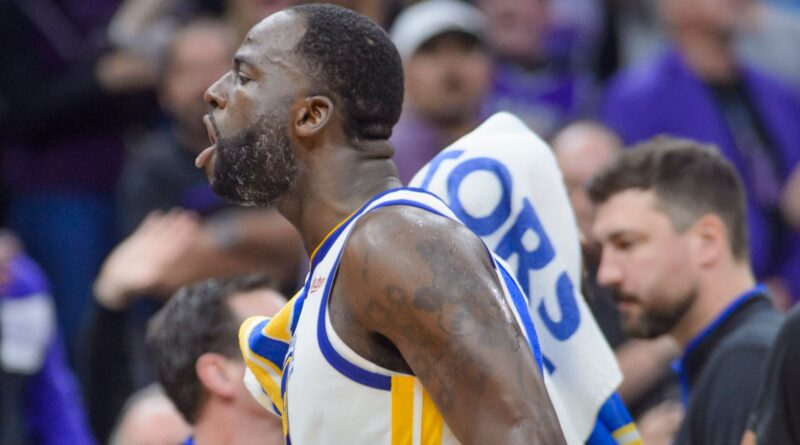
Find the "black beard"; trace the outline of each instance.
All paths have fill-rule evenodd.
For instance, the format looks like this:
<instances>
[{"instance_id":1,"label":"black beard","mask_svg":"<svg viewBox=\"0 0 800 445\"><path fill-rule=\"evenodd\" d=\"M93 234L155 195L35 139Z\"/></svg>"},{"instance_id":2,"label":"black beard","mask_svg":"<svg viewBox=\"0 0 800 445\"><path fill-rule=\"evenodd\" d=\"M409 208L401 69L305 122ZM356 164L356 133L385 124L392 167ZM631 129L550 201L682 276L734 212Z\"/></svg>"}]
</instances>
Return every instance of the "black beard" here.
<instances>
[{"instance_id":1,"label":"black beard","mask_svg":"<svg viewBox=\"0 0 800 445\"><path fill-rule=\"evenodd\" d=\"M638 321L629 321L623 320L624 331L630 336L637 338L653 339L670 332L673 328L684 316L689 309L694 303L697 297L697 291L693 290L683 299L676 304L668 308L652 309L648 311L643 311L641 317Z\"/></svg>"},{"instance_id":2,"label":"black beard","mask_svg":"<svg viewBox=\"0 0 800 445\"><path fill-rule=\"evenodd\" d=\"M214 192L231 203L243 206L272 206L275 200L286 193L290 188L298 170L288 135L288 127L286 121L288 109L277 110L262 117L256 124L233 136L226 138L218 137L212 186Z\"/></svg>"}]
</instances>

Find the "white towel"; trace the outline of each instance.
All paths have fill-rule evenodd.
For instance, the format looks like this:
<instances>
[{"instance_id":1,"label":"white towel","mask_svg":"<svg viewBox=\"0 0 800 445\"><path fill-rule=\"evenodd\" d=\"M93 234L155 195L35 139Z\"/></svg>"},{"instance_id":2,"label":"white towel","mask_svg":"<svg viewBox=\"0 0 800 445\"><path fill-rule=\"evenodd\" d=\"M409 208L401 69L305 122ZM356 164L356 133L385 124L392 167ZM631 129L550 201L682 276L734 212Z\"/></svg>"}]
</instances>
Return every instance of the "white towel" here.
<instances>
[{"instance_id":1,"label":"white towel","mask_svg":"<svg viewBox=\"0 0 800 445\"><path fill-rule=\"evenodd\" d=\"M582 264L578 231L559 169L549 146L518 119L509 113L498 113L441 152L412 179L410 186L423 188L441 197L471 229L481 236L487 246L508 261L529 298L531 311L549 376L546 382L569 443L585 442L594 427L600 407L614 392L623 379L614 355L596 323L581 293Z\"/></svg>"}]
</instances>

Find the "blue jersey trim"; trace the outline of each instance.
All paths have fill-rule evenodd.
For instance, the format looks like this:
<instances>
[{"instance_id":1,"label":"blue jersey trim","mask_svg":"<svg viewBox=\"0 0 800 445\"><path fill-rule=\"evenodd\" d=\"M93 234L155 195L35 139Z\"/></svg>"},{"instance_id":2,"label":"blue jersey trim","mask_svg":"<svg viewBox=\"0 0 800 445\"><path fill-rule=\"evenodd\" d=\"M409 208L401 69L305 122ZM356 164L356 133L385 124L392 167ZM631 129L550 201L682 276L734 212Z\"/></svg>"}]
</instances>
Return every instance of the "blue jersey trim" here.
<instances>
[{"instance_id":1,"label":"blue jersey trim","mask_svg":"<svg viewBox=\"0 0 800 445\"><path fill-rule=\"evenodd\" d=\"M332 269L332 274L326 283L319 312L317 323L318 342L322 353L330 365L342 374L354 381L376 389L391 390L391 377L366 370L352 363L340 355L333 347L327 334L325 323L329 296L338 269L343 248ZM494 260L494 256L484 244L493 262L495 269L500 269L510 295L527 335L530 348L541 372L543 370L542 357L535 329L528 308L526 299L509 273ZM407 199L398 199L381 203L373 207L370 211L385 207L401 205L419 208L448 219L452 218L429 206L419 202ZM362 214L369 205L365 205L333 234L328 239L332 241L336 239L352 220ZM312 267L317 265L332 246L333 242L327 243L320 247ZM422 193L434 197L444 204L439 198L429 192L420 189L406 188L405 190ZM309 277L313 276L313 270ZM311 280L307 281L307 287Z\"/></svg>"},{"instance_id":2,"label":"blue jersey trim","mask_svg":"<svg viewBox=\"0 0 800 445\"><path fill-rule=\"evenodd\" d=\"M739 308L746 303L767 293L766 287L762 284L757 285L740 296L727 307L707 326L688 343L681 357L672 363L673 370L677 375L681 387L682 399L684 406L688 404L689 395L691 390L691 384L687 367L686 360L689 354L703 341L715 331Z\"/></svg>"},{"instance_id":3,"label":"blue jersey trim","mask_svg":"<svg viewBox=\"0 0 800 445\"><path fill-rule=\"evenodd\" d=\"M373 197L364 204L354 213L342 223L335 231L331 232L319 247L315 253L309 269L309 278L313 276L314 270L326 255L344 229L356 218L363 214L369 206L372 203L386 195L391 193L403 190L405 188L394 188L381 192ZM310 283L310 279L306 284L306 291Z\"/></svg>"},{"instance_id":4,"label":"blue jersey trim","mask_svg":"<svg viewBox=\"0 0 800 445\"><path fill-rule=\"evenodd\" d=\"M344 248L337 258L323 292L317 323L318 344L323 355L330 365L346 377L356 382L373 388L387 391L391 390L391 377L366 370L352 363L340 355L332 345L328 336L325 323L328 301L334 278L337 274L340 261ZM320 248L311 267L316 267L332 246L333 242L350 223L355 218L361 215L370 206L367 204L354 214L351 218L332 234ZM415 201L404 199L399 199L379 204L370 210L396 205L405 205L418 207L441 216L446 216L432 208ZM305 286L308 287L311 280L309 279ZM313 277L313 269L309 276ZM379 195L378 197L385 195L389 192ZM375 201L376 197L369 202Z\"/></svg>"},{"instance_id":5,"label":"blue jersey trim","mask_svg":"<svg viewBox=\"0 0 800 445\"><path fill-rule=\"evenodd\" d=\"M527 302L517 284L513 279L508 271L500 264L495 261L497 270L499 269L517 312L528 337L528 342L536 362L542 373L544 372L543 361L537 335L529 310Z\"/></svg>"},{"instance_id":6,"label":"blue jersey trim","mask_svg":"<svg viewBox=\"0 0 800 445\"><path fill-rule=\"evenodd\" d=\"M293 308L292 318L291 322L290 331L292 334L295 332L306 298L306 294L307 288L305 285L300 291L296 301Z\"/></svg>"},{"instance_id":7,"label":"blue jersey trim","mask_svg":"<svg viewBox=\"0 0 800 445\"><path fill-rule=\"evenodd\" d=\"M327 334L325 323L327 310L328 299L334 278L338 270L338 267L341 256L340 252L324 290L318 317L317 330L319 347L323 355L331 366L345 376L354 381L373 388L387 391L391 390L391 377L368 371L350 362L340 355L332 345Z\"/></svg>"}]
</instances>

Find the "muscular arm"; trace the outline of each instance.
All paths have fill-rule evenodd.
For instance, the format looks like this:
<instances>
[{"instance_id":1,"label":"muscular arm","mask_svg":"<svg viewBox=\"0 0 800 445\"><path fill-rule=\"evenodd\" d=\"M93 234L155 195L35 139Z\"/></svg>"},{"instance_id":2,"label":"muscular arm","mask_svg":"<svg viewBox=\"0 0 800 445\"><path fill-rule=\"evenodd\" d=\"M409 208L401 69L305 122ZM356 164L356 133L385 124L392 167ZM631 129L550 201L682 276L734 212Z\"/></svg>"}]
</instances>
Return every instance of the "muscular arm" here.
<instances>
[{"instance_id":1,"label":"muscular arm","mask_svg":"<svg viewBox=\"0 0 800 445\"><path fill-rule=\"evenodd\" d=\"M343 256L332 300L348 312L355 329L362 331L361 337L386 340L399 352L400 358L419 379L439 409L446 422L461 443L488 444L561 444L564 440L539 369L506 301L487 252L477 237L461 225L432 214L404 207L381 209L362 219L352 234Z\"/></svg>"}]
</instances>

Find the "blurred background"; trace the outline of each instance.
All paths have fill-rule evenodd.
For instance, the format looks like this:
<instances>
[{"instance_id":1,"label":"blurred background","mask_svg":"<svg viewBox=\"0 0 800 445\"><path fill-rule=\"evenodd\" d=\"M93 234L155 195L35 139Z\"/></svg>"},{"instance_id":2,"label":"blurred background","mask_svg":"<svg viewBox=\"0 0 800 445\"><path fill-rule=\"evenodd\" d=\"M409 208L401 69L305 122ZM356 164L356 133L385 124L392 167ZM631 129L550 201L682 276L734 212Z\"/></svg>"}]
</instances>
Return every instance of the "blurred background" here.
<instances>
[{"instance_id":1,"label":"blurred background","mask_svg":"<svg viewBox=\"0 0 800 445\"><path fill-rule=\"evenodd\" d=\"M202 92L230 68L233 52L251 26L275 11L302 2L290 0L0 0L0 53L5 58L0 71L0 323L0 444L107 444L128 397L156 380L144 342L146 322L177 289L205 278L259 272L275 277L283 294L291 296L303 278L306 254L293 227L272 209L242 209L229 206L212 194L202 171L194 168L193 158L210 143L200 118L208 111ZM752 261L759 280L768 284L777 306L787 311L800 296L800 69L800 0L477 0L473 1L343 0L336 3L368 15L389 32L403 57L406 79L405 109L392 137L400 177L405 183L438 152L496 111L512 111L554 146L583 236L590 304L610 343L621 353L631 345L619 329L613 300L592 281L599 253L589 231L594 212L583 190L588 180L624 147L665 132L714 144L737 166L747 189ZM679 398L668 364L678 354L671 346L654 344L647 351L650 366L630 370L642 385L620 390L646 434L648 417L656 430L670 420L662 402Z\"/></svg>"}]
</instances>

